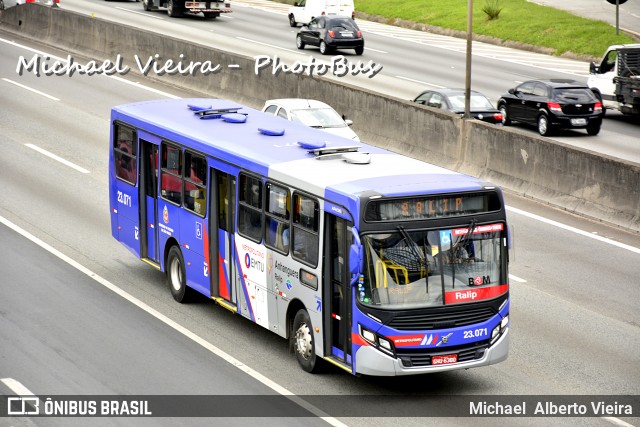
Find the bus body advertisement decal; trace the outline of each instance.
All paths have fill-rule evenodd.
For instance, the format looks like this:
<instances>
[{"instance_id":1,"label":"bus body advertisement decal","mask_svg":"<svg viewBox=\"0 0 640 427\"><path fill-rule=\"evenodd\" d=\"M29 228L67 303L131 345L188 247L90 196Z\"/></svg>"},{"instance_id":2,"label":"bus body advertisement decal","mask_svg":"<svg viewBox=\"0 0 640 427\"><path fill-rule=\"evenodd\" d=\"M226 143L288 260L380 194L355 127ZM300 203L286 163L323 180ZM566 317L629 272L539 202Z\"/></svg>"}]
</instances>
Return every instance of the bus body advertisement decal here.
<instances>
[{"instance_id":1,"label":"bus body advertisement decal","mask_svg":"<svg viewBox=\"0 0 640 427\"><path fill-rule=\"evenodd\" d=\"M240 308L240 313L247 317L252 321L254 321L253 308L251 304L250 298L247 287L247 278L242 269L242 264L240 260L240 255L236 248L235 260L238 271L242 273L238 275L238 279L241 284L242 293L238 297L238 304ZM244 303L242 305L241 300L244 299Z\"/></svg>"},{"instance_id":2,"label":"bus body advertisement decal","mask_svg":"<svg viewBox=\"0 0 640 427\"><path fill-rule=\"evenodd\" d=\"M346 209L338 205L333 204L329 201L325 201L324 204L324 211L329 212L334 215L340 217L349 221L353 220L352 219L348 212L347 213Z\"/></svg>"},{"instance_id":3,"label":"bus body advertisement decal","mask_svg":"<svg viewBox=\"0 0 640 427\"><path fill-rule=\"evenodd\" d=\"M268 328L268 298L266 294L267 290L267 267L266 251L265 247L236 234L235 238L237 258L241 278L242 286L247 308L250 312L251 320L259 324L264 327Z\"/></svg>"},{"instance_id":4,"label":"bus body advertisement decal","mask_svg":"<svg viewBox=\"0 0 640 427\"><path fill-rule=\"evenodd\" d=\"M489 299L494 298L508 291L508 284L502 284L502 285L483 288L475 288L464 290L458 290L445 292L445 304L451 304L474 301Z\"/></svg>"}]
</instances>

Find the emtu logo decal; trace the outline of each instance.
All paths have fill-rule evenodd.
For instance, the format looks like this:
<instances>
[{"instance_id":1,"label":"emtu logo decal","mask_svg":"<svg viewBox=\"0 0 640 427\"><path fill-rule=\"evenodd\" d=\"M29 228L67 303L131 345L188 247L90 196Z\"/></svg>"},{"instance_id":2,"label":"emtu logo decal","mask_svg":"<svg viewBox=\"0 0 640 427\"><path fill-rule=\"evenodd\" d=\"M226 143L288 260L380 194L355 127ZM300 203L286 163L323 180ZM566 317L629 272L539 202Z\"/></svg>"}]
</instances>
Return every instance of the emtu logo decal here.
<instances>
[{"instance_id":1,"label":"emtu logo decal","mask_svg":"<svg viewBox=\"0 0 640 427\"><path fill-rule=\"evenodd\" d=\"M249 253L245 254L245 266L248 268L250 268L251 264L251 259Z\"/></svg>"}]
</instances>

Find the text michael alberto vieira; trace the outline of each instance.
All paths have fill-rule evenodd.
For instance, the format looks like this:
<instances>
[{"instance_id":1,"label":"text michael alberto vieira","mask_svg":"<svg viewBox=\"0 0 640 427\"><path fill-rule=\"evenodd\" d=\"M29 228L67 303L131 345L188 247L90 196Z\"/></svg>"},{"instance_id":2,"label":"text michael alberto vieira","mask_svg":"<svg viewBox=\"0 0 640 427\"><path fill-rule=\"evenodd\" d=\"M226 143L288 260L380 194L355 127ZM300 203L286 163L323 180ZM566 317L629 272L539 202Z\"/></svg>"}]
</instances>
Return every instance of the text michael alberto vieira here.
<instances>
[{"instance_id":1,"label":"text michael alberto vieira","mask_svg":"<svg viewBox=\"0 0 640 427\"><path fill-rule=\"evenodd\" d=\"M501 415L552 416L568 415L579 416L599 416L616 415L631 416L635 415L633 405L629 404L621 404L617 402L592 401L587 404L575 403L555 403L552 401L545 401L531 402L523 401L520 403L501 403L496 401L492 402L485 401L475 402L471 401L469 415L491 415L489 416Z\"/></svg>"},{"instance_id":2,"label":"text michael alberto vieira","mask_svg":"<svg viewBox=\"0 0 640 427\"><path fill-rule=\"evenodd\" d=\"M329 73L338 77L360 74L369 78L373 77L381 71L383 66L374 62L350 61L343 55L334 56L328 61L319 61L311 56L306 61L296 61L290 64L286 64L276 55L259 55L254 57L255 62L254 71L256 75L266 72L275 75L282 73L289 74L324 75ZM76 62L72 55L68 55L66 60L58 59L54 61L49 55L34 54L30 59L20 56L15 70L20 76L25 72L31 72L37 76L71 76L75 74L91 76L95 74L110 75L118 74L125 75L130 71L130 67L124 63L124 58L119 53L114 60L91 60L83 64ZM210 60L200 61L186 61L182 53L177 60L162 58L158 53L143 58L134 54L134 60L140 73L147 76L151 71L160 76L165 74L172 75L178 74L186 76L199 74L206 75L221 73L223 66ZM234 70L240 67L236 63L227 67Z\"/></svg>"}]
</instances>

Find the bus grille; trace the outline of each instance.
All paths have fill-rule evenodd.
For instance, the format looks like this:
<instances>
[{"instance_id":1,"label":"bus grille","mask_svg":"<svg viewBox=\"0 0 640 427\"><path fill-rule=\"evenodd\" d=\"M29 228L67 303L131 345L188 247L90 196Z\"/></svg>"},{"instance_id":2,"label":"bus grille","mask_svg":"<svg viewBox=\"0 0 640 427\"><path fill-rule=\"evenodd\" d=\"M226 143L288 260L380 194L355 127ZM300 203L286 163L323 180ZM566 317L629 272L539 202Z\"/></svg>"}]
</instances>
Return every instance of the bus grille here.
<instances>
[{"instance_id":1,"label":"bus grille","mask_svg":"<svg viewBox=\"0 0 640 427\"><path fill-rule=\"evenodd\" d=\"M396 349L396 355L401 361L404 367L422 367L431 365L432 356L446 354L458 354L458 362L464 362L479 359L483 357L486 350L489 346L489 340L467 345L442 348L410 349Z\"/></svg>"},{"instance_id":2,"label":"bus grille","mask_svg":"<svg viewBox=\"0 0 640 427\"><path fill-rule=\"evenodd\" d=\"M402 314L394 317L388 324L388 326L397 330L430 330L464 326L479 323L486 321L498 313L493 307L489 306L471 308L467 306L463 310L455 311L444 310L437 312L433 312L414 314Z\"/></svg>"}]
</instances>

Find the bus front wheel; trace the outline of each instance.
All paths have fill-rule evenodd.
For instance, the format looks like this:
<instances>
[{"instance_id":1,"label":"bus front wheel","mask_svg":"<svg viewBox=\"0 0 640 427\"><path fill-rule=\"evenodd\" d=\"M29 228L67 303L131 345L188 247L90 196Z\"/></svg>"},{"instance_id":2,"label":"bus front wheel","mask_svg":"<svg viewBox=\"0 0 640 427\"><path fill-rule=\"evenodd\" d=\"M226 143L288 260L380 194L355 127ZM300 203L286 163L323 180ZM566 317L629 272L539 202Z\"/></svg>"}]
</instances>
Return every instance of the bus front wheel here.
<instances>
[{"instance_id":1,"label":"bus front wheel","mask_svg":"<svg viewBox=\"0 0 640 427\"><path fill-rule=\"evenodd\" d=\"M174 299L180 303L187 302L191 294L190 289L186 285L186 276L184 260L180 250L178 246L172 246L168 253L166 275L170 290Z\"/></svg>"},{"instance_id":2,"label":"bus front wheel","mask_svg":"<svg viewBox=\"0 0 640 427\"><path fill-rule=\"evenodd\" d=\"M316 356L315 351L315 343L313 329L310 317L305 309L301 309L297 313L294 319L292 335L293 345L297 360L302 369L307 372L318 372L320 361Z\"/></svg>"}]
</instances>

